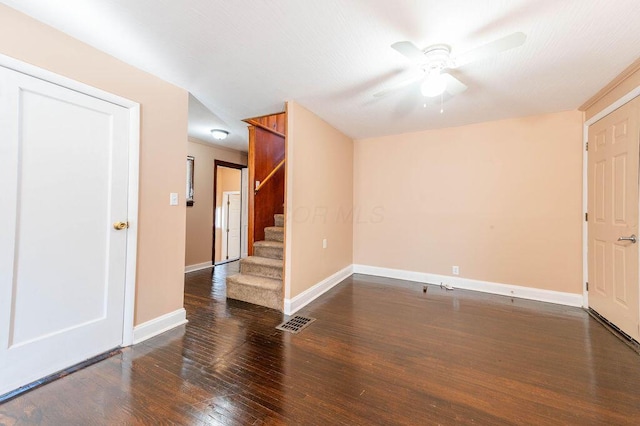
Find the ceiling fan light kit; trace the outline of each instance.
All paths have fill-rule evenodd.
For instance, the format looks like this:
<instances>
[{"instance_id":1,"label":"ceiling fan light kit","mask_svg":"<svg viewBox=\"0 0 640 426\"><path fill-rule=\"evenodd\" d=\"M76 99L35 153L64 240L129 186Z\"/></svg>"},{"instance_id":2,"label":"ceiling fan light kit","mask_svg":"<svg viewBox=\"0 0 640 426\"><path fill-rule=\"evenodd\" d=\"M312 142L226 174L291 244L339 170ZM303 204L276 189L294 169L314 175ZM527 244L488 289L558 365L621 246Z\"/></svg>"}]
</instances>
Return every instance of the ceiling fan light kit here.
<instances>
[{"instance_id":1,"label":"ceiling fan light kit","mask_svg":"<svg viewBox=\"0 0 640 426\"><path fill-rule=\"evenodd\" d=\"M451 46L444 44L432 45L422 50L409 41L403 41L392 44L392 48L415 64L422 72L419 76L402 82L375 94L374 97L381 97L415 83L420 82L420 91L424 97L435 97L441 95L446 91L449 95L454 96L465 91L468 87L448 71L495 55L499 53L523 45L527 36L521 32L516 32L483 45L457 56L451 54Z\"/></svg>"},{"instance_id":2,"label":"ceiling fan light kit","mask_svg":"<svg viewBox=\"0 0 640 426\"><path fill-rule=\"evenodd\" d=\"M421 84L420 89L423 96L428 97L435 97L440 95L444 93L447 88L447 82L443 75L438 72L433 72L427 75L427 76Z\"/></svg>"}]
</instances>

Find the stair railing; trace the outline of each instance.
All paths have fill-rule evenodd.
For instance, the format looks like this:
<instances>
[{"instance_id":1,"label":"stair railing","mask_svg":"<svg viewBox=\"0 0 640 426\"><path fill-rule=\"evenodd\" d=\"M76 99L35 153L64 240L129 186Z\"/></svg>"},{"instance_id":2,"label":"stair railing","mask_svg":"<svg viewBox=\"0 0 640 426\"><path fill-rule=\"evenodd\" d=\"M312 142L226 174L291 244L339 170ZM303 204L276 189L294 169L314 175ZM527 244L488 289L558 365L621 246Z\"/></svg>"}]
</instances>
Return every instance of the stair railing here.
<instances>
[{"instance_id":1,"label":"stair railing","mask_svg":"<svg viewBox=\"0 0 640 426\"><path fill-rule=\"evenodd\" d=\"M254 193L258 194L258 192L275 174L285 163L285 159L283 159L267 176L264 180L257 185L256 186Z\"/></svg>"}]
</instances>

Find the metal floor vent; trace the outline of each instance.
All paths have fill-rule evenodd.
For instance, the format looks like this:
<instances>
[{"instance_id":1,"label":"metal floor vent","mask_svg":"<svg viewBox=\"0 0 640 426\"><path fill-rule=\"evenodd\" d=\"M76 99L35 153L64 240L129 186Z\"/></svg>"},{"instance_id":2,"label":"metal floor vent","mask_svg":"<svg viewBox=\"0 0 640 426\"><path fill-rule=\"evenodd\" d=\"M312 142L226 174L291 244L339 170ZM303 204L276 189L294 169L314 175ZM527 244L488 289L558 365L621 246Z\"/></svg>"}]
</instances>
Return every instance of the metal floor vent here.
<instances>
[{"instance_id":1,"label":"metal floor vent","mask_svg":"<svg viewBox=\"0 0 640 426\"><path fill-rule=\"evenodd\" d=\"M304 317L297 315L293 317L277 326L276 329L289 332L296 334L302 330L315 321L315 318Z\"/></svg>"}]
</instances>

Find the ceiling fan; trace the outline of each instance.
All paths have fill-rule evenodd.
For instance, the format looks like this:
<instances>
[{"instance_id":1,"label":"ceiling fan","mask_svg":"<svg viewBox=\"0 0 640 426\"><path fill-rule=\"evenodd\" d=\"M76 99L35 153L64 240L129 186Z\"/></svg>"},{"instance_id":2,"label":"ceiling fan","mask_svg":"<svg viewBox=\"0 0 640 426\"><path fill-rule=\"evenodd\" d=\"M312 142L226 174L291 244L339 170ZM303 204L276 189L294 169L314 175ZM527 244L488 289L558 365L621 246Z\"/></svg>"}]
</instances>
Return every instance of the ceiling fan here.
<instances>
[{"instance_id":1,"label":"ceiling fan","mask_svg":"<svg viewBox=\"0 0 640 426\"><path fill-rule=\"evenodd\" d=\"M448 70L455 69L481 59L493 56L501 52L523 45L527 36L521 32L516 32L476 48L457 56L452 55L450 46L445 44L432 45L424 49L420 49L409 41L403 41L392 44L391 47L407 58L419 67L420 73L416 76L374 94L374 97L383 97L395 91L414 83L421 82L420 89L423 96L428 97L433 97L441 95L445 92L452 96L463 92L468 88L465 84L450 74Z\"/></svg>"}]
</instances>

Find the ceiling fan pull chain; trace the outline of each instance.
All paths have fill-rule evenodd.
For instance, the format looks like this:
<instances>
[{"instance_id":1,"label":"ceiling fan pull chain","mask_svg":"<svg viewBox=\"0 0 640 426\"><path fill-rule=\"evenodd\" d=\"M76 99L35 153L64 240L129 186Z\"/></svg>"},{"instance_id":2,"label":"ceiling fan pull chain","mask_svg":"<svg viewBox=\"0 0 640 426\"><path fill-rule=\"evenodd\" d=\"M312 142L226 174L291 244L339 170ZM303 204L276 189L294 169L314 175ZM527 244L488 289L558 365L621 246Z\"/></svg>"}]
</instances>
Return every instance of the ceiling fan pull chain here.
<instances>
[{"instance_id":1,"label":"ceiling fan pull chain","mask_svg":"<svg viewBox=\"0 0 640 426\"><path fill-rule=\"evenodd\" d=\"M440 112L442 115L444 111L443 106L443 93L441 93L441 107Z\"/></svg>"}]
</instances>

